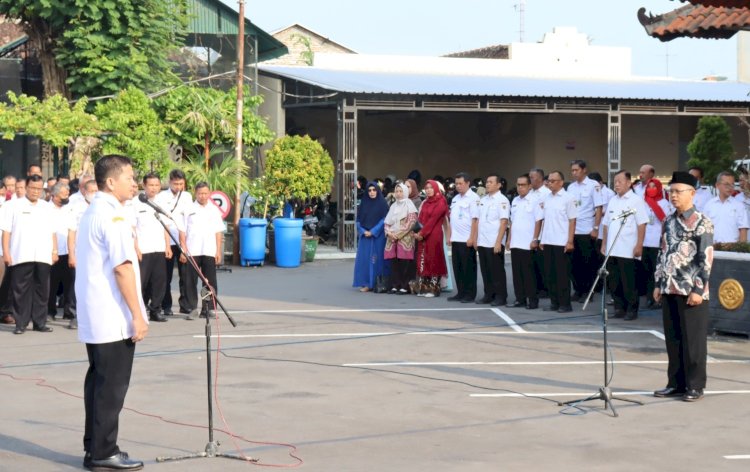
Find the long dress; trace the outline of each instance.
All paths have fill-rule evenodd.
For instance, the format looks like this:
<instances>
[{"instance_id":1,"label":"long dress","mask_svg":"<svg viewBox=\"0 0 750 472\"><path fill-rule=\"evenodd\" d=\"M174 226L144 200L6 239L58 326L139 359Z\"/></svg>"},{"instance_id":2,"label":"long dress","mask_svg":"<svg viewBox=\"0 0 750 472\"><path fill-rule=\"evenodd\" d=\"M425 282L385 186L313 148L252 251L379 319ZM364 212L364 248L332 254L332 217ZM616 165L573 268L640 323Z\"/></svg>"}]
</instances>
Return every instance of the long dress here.
<instances>
[{"instance_id":1,"label":"long dress","mask_svg":"<svg viewBox=\"0 0 750 472\"><path fill-rule=\"evenodd\" d=\"M421 207L418 220L422 227L419 232L423 239L418 246L417 259L417 274L421 277L443 277L447 275L447 267L444 249L444 235L442 225L448 211L447 204L442 194L437 190L434 196L424 201ZM436 182L433 188L437 188Z\"/></svg>"},{"instance_id":2,"label":"long dress","mask_svg":"<svg viewBox=\"0 0 750 472\"><path fill-rule=\"evenodd\" d=\"M388 210L388 206L378 185L370 181L365 188L365 195L361 201L357 216L356 227L359 236L354 268L353 287L366 287L370 289L374 288L379 275L389 275L389 264L385 264L384 253L386 239L384 229L384 223ZM371 233L370 237L365 236L366 231ZM371 195L370 189L376 190Z\"/></svg>"}]
</instances>

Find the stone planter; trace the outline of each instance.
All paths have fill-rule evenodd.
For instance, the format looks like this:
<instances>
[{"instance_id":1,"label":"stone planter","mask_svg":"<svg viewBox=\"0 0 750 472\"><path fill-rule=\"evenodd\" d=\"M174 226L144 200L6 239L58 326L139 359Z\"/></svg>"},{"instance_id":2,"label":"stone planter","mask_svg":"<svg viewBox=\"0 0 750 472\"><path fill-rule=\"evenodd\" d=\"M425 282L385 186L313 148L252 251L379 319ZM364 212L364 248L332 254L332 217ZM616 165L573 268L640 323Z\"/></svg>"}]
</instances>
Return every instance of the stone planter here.
<instances>
[{"instance_id":1,"label":"stone planter","mask_svg":"<svg viewBox=\"0 0 750 472\"><path fill-rule=\"evenodd\" d=\"M738 334L750 336L750 272L748 268L750 264L750 254L719 251L715 251L710 280L709 325L709 330L713 331Z\"/></svg>"}]
</instances>

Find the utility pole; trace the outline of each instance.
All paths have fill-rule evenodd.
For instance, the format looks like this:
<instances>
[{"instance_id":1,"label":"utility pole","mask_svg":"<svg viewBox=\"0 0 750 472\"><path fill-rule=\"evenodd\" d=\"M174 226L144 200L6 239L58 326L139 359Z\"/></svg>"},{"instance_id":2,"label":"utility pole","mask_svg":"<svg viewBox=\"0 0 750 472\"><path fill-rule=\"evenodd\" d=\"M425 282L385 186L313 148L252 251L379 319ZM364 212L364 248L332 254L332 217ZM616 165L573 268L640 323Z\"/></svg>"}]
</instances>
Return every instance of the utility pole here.
<instances>
[{"instance_id":1,"label":"utility pole","mask_svg":"<svg viewBox=\"0 0 750 472\"><path fill-rule=\"evenodd\" d=\"M239 0L238 36L237 39L237 90L236 119L235 158L238 164L243 161L243 112L244 66L244 49L245 35L244 31L245 21L245 0ZM241 215L240 200L242 175L238 170L234 203L233 234L233 248L232 261L233 265L238 265L240 261L239 221Z\"/></svg>"},{"instance_id":2,"label":"utility pole","mask_svg":"<svg viewBox=\"0 0 750 472\"><path fill-rule=\"evenodd\" d=\"M525 30L525 18L526 0L520 0L520 3L516 6L519 12L520 18L519 42L524 42Z\"/></svg>"}]
</instances>

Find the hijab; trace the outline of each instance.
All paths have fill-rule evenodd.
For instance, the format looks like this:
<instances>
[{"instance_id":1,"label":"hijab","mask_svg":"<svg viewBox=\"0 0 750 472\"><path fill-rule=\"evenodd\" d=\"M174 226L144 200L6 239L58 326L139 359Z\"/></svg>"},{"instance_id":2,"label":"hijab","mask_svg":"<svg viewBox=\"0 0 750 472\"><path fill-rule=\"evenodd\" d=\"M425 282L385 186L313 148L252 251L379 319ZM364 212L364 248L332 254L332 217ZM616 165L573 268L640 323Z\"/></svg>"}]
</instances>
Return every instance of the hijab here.
<instances>
[{"instance_id":1,"label":"hijab","mask_svg":"<svg viewBox=\"0 0 750 472\"><path fill-rule=\"evenodd\" d=\"M439 183L433 180L428 180L425 185L430 185L434 190L434 194L430 197L424 200L420 208L419 222L426 222L431 218L442 218L448 213L448 206L440 188Z\"/></svg>"},{"instance_id":2,"label":"hijab","mask_svg":"<svg viewBox=\"0 0 750 472\"><path fill-rule=\"evenodd\" d=\"M391 226L398 225L400 221L407 217L411 213L416 213L417 211L416 207L409 197L409 190L406 184L401 183L396 186L402 189L402 198L395 201L391 206L385 219L385 223Z\"/></svg>"},{"instance_id":3,"label":"hijab","mask_svg":"<svg viewBox=\"0 0 750 472\"><path fill-rule=\"evenodd\" d=\"M388 212L388 205L378 185L374 182L368 182L365 188L365 194L361 200L357 216L357 220L364 229L369 230L376 226L384 218ZM376 188L376 195L372 198L369 193L370 188Z\"/></svg>"},{"instance_id":4,"label":"hijab","mask_svg":"<svg viewBox=\"0 0 750 472\"><path fill-rule=\"evenodd\" d=\"M652 178L646 184L644 191L644 198L646 202L660 221L663 222L666 216L662 208L659 206L658 201L663 199L663 188L661 183L658 179ZM652 189L648 186L652 182L656 185Z\"/></svg>"},{"instance_id":5,"label":"hijab","mask_svg":"<svg viewBox=\"0 0 750 472\"><path fill-rule=\"evenodd\" d=\"M408 179L405 181L409 183L409 185L410 191L408 195L408 198L412 200L419 197L419 194L418 185L414 179Z\"/></svg>"}]
</instances>

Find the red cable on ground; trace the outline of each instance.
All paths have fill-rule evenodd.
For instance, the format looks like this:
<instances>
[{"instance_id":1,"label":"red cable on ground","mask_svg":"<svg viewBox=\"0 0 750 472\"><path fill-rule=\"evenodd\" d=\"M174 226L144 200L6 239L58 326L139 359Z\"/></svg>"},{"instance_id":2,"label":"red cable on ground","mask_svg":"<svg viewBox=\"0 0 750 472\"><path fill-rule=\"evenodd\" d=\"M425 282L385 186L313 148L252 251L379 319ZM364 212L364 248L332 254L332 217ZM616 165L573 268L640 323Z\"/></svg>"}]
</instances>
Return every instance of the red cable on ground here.
<instances>
[{"instance_id":1,"label":"red cable on ground","mask_svg":"<svg viewBox=\"0 0 750 472\"><path fill-rule=\"evenodd\" d=\"M287 443L258 441L251 440L235 434L230 429L220 407L218 399L218 389L216 381L218 378L218 367L220 348L220 338L217 333L217 340L216 369L214 387L214 396L221 419L227 429L214 429L214 431L220 432L230 437L238 455L248 463L254 465L262 467L285 468L296 468L302 465L304 461L296 455L297 447ZM284 464L262 463L246 456L242 453L236 440L239 440L248 444L268 446L277 446L289 449L288 455L296 460L296 463ZM7 377L15 381L33 382L37 386L51 389L61 394L74 398L83 400L83 396L71 393L63 390L53 385L48 384L45 378L19 377L9 374L0 372L0 376ZM159 415L144 412L128 407L123 407L123 409L145 417L153 418L169 424L206 430L208 429L206 426L180 422L178 421L167 419ZM218 313L216 318L218 330ZM0 369L4 366L0 364ZM213 313L217 313L215 309Z\"/></svg>"}]
</instances>

